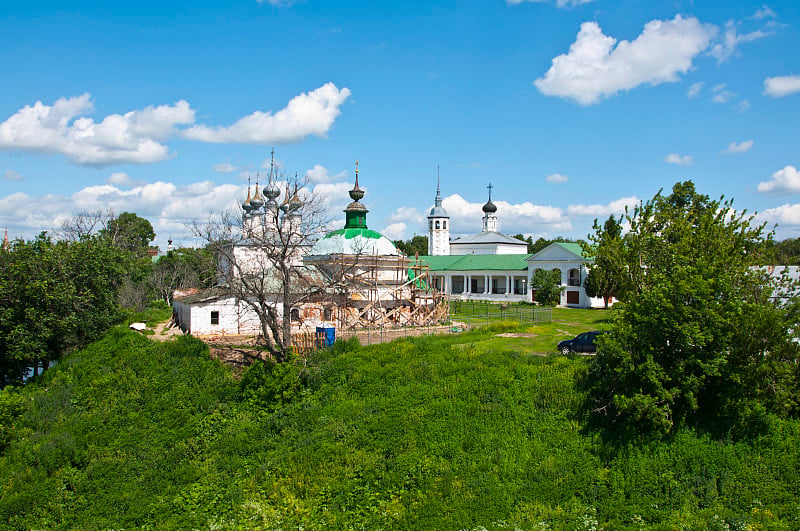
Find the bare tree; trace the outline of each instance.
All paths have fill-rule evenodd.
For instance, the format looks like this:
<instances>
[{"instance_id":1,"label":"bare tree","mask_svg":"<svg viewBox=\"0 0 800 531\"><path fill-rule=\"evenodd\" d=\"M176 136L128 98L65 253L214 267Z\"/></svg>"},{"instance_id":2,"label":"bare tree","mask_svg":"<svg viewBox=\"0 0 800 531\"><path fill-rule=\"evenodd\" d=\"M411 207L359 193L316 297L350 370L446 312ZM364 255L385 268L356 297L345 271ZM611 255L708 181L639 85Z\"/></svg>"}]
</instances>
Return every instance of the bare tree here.
<instances>
[{"instance_id":1,"label":"bare tree","mask_svg":"<svg viewBox=\"0 0 800 531\"><path fill-rule=\"evenodd\" d=\"M59 228L59 235L64 239L68 241L79 241L85 238L101 232L106 229L109 222L115 218L115 213L111 208L106 210L82 211L75 215L62 221Z\"/></svg>"},{"instance_id":2,"label":"bare tree","mask_svg":"<svg viewBox=\"0 0 800 531\"><path fill-rule=\"evenodd\" d=\"M270 172L269 182L262 192L257 187L252 197L248 186L248 199L238 208L213 215L204 223L194 223L191 228L194 234L208 243L219 262L218 288L224 294L241 302L257 316L265 345L274 356L282 358L291 346L291 311L296 305L322 295L326 286L316 268L303 266L302 257L314 242L328 230L329 218L320 197L307 189L304 183L285 184L281 193L273 162ZM283 202L279 205L277 201L282 192Z\"/></svg>"}]
</instances>

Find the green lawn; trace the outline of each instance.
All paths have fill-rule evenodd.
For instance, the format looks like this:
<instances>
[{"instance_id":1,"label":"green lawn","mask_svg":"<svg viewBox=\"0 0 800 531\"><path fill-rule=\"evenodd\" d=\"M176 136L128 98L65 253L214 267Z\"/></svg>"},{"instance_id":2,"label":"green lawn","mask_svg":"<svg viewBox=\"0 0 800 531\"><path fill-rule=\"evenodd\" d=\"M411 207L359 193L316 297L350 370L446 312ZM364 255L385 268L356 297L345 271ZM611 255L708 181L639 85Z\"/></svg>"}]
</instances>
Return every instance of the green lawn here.
<instances>
[{"instance_id":1,"label":"green lawn","mask_svg":"<svg viewBox=\"0 0 800 531\"><path fill-rule=\"evenodd\" d=\"M527 335L524 337L502 337L495 335L475 343L476 347L486 350L511 350L526 354L546 354L555 353L557 343L565 339L572 338L582 332L593 330L607 330L610 326L611 310L554 308L550 322L540 323L522 326L514 332ZM472 321L480 324L504 322L498 304L489 305L488 318ZM450 319L457 321L464 318L466 314L453 313ZM474 315L481 315L482 311L478 309ZM506 313L513 317L513 310Z\"/></svg>"}]
</instances>

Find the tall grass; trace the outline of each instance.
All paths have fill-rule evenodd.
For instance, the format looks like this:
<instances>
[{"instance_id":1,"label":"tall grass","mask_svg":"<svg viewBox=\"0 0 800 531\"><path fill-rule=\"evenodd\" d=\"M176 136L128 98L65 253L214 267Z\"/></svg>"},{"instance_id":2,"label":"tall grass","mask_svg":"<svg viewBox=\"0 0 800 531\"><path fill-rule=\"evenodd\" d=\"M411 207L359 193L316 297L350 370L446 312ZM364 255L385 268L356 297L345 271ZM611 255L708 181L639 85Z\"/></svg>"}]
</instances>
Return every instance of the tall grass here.
<instances>
[{"instance_id":1,"label":"tall grass","mask_svg":"<svg viewBox=\"0 0 800 531\"><path fill-rule=\"evenodd\" d=\"M119 328L87 349L69 357L40 382L20 392L21 414L6 422L8 445L0 458L0 524L10 528L126 528L337 529L713 529L797 529L800 525L800 422L775 421L762 438L736 443L717 441L685 431L668 441L641 441L613 449L584 427L575 379L586 370L587 360L525 354L495 342L497 333L526 330L508 322L465 334L412 338L366 348L352 341L321 352L296 373L303 383L299 387L286 380L291 371L281 371L272 382L264 372L249 377L258 384L242 390L227 368L208 358L204 345L190 338L159 345ZM259 405L258 392L275 393L278 384L292 387L283 405Z\"/></svg>"}]
</instances>

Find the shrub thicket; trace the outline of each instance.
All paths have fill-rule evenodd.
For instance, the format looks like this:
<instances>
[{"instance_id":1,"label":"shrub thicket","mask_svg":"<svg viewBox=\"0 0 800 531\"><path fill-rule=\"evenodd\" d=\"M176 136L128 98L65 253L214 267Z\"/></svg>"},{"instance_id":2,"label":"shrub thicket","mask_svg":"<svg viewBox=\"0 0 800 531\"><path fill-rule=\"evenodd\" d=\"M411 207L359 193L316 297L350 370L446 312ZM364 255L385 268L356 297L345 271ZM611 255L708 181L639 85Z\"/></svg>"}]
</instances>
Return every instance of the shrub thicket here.
<instances>
[{"instance_id":1,"label":"shrub thicket","mask_svg":"<svg viewBox=\"0 0 800 531\"><path fill-rule=\"evenodd\" d=\"M205 345L189 337L159 345L127 330L115 329L98 343L71 355L37 382L13 396L4 392L0 416L8 443L0 458L0 525L12 528L263 528L540 529L743 528L796 529L799 524L800 423L772 418L760 436L737 442L722 442L680 428L670 440L646 440L610 448L579 421L583 398L573 382L587 370L587 361L556 356L531 356L488 346L496 331L510 331L509 324L495 330L401 340L367 348L350 341L318 354L305 365L257 365L238 383L228 368L208 358Z\"/></svg>"}]
</instances>

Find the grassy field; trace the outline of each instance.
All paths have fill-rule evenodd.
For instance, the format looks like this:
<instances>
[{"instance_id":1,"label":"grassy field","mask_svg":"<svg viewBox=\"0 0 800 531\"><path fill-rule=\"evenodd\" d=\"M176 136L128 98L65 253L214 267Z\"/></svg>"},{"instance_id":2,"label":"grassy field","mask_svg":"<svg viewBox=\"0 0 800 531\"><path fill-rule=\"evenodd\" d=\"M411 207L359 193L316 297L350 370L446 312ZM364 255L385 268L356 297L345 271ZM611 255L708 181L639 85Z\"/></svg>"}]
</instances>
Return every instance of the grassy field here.
<instances>
[{"instance_id":1,"label":"grassy field","mask_svg":"<svg viewBox=\"0 0 800 531\"><path fill-rule=\"evenodd\" d=\"M523 326L500 322L467 333L404 339L370 348L342 342L303 364L253 369L239 382L228 368L208 358L206 346L190 337L159 344L125 329L115 329L104 339L69 357L25 390L0 393L0 529L182 528L253 529L787 529L800 529L800 423L775 420L759 438L743 441L715 440L704 434L681 431L669 440L638 440L612 447L587 428L577 381L591 360L529 353L552 352L558 339L608 325L606 311L555 310L551 324ZM506 334L537 334L533 337L500 337Z\"/></svg>"},{"instance_id":2,"label":"grassy field","mask_svg":"<svg viewBox=\"0 0 800 531\"><path fill-rule=\"evenodd\" d=\"M522 324L518 330L510 333L524 334L524 337L506 337L494 335L478 343L479 348L489 349L512 350L520 353L531 354L550 354L556 352L556 346L559 341L571 338L582 332L593 330L606 330L610 325L610 310L553 308L549 322L545 322L533 324ZM472 314L462 313L453 313L450 319L457 321L472 317L472 324L481 325L503 322L503 318L509 315L513 316L513 309L502 315L497 304L483 304L488 307L486 312L487 318L483 318L484 310L478 307Z\"/></svg>"}]
</instances>

